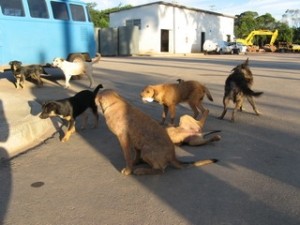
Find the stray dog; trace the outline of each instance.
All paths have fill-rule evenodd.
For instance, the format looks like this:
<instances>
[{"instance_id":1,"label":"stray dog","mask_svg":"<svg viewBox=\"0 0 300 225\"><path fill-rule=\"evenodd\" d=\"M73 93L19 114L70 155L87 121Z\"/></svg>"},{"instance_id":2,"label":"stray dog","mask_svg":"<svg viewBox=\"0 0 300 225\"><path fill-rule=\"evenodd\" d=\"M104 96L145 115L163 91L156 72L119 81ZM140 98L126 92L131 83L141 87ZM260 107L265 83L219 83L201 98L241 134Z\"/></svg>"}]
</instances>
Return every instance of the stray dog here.
<instances>
[{"instance_id":1,"label":"stray dog","mask_svg":"<svg viewBox=\"0 0 300 225\"><path fill-rule=\"evenodd\" d=\"M250 89L253 84L253 76L248 64L248 57L245 62L233 68L231 73L228 77L225 82L225 87L223 100L223 104L224 108L222 113L219 119L223 119L227 111L227 106L231 99L235 103L235 107L233 110L231 119L232 123L235 119L235 114L238 109L243 110L242 106L243 106L244 95L252 107L257 116L261 114L257 109L253 97L257 97L263 94L263 92L255 92Z\"/></svg>"},{"instance_id":2,"label":"stray dog","mask_svg":"<svg viewBox=\"0 0 300 225\"><path fill-rule=\"evenodd\" d=\"M51 101L46 103L42 105L42 111L40 115L40 119L45 119L51 117L55 117L57 116L67 121L68 125L67 131L61 141L64 142L68 141L71 135L76 131L75 126L75 121L76 117L83 113L86 109L91 108L95 118L94 128L96 128L98 124L98 111L97 107L95 103L95 97L98 92L100 88L103 88L102 84L99 84L93 92L88 90L84 90L76 94L72 97L64 99ZM82 128L86 127L87 120L87 116L84 116L84 122Z\"/></svg>"},{"instance_id":3,"label":"stray dog","mask_svg":"<svg viewBox=\"0 0 300 225\"><path fill-rule=\"evenodd\" d=\"M43 82L41 78L41 74L46 74L45 70L44 69L41 65L34 65L22 66L22 62L15 60L14 61L10 61L9 64L11 67L12 72L16 80L16 83L15 83L17 90L19 87L24 88L25 80L27 79L31 79L37 82L39 86L43 86Z\"/></svg>"},{"instance_id":4,"label":"stray dog","mask_svg":"<svg viewBox=\"0 0 300 225\"><path fill-rule=\"evenodd\" d=\"M60 68L63 72L65 76L65 86L66 88L70 87L70 83L69 82L72 76L78 76L83 74L88 76L88 78L90 82L90 89L93 85L94 81L92 73L93 73L93 64L98 62L101 58L101 54L97 53L95 58L93 58L91 62L86 62L78 60L76 60L73 62L66 61L65 59L59 58L55 58L52 63L52 66Z\"/></svg>"},{"instance_id":5,"label":"stray dog","mask_svg":"<svg viewBox=\"0 0 300 225\"><path fill-rule=\"evenodd\" d=\"M191 146L195 146L204 145L208 143L221 140L221 137L218 135L214 135L213 137L209 138L204 138L208 135L213 133L220 132L220 130L210 131L212 132L203 133L203 128L207 118L209 111L210 110L205 110L200 120L196 120L192 117L188 115L181 116L180 119L179 126L175 127L167 127L166 130L170 138L174 144L178 145L187 144Z\"/></svg>"},{"instance_id":6,"label":"stray dog","mask_svg":"<svg viewBox=\"0 0 300 225\"><path fill-rule=\"evenodd\" d=\"M140 94L141 97L144 102L150 102L155 101L163 105L163 110L161 124L164 124L169 110L170 109L171 124L174 124L175 114L176 108L175 110L176 105L182 102L188 102L189 106L190 106L194 113L194 119L199 115L199 110L203 113L205 109L202 104L202 101L205 95L206 95L209 100L214 101L208 89L202 84L196 81L185 81L180 79L178 84L174 83L170 84L166 84L150 85L145 87Z\"/></svg>"},{"instance_id":7,"label":"stray dog","mask_svg":"<svg viewBox=\"0 0 300 225\"><path fill-rule=\"evenodd\" d=\"M104 116L109 129L115 134L119 141L126 161L126 167L122 170L122 174L127 175L132 173L137 175L158 174L163 173L166 167L170 164L176 168L180 169L189 166L201 166L213 163L217 161L216 159L211 159L193 162L182 162L177 159L175 155L175 147L165 129L149 116L130 104L116 92L108 89L97 94L96 102L100 104ZM145 162L152 168L135 168L133 167L142 161ZM135 152L135 158L132 160L131 153L133 148Z\"/></svg>"}]
</instances>

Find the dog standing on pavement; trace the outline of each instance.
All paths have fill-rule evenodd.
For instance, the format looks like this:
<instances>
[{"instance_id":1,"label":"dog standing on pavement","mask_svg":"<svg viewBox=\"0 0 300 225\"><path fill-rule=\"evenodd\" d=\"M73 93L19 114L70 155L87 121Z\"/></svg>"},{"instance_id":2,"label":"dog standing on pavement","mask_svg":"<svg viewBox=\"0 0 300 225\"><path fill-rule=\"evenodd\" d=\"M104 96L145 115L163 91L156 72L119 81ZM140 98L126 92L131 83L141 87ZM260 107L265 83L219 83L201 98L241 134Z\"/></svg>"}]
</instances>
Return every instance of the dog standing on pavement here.
<instances>
[{"instance_id":1,"label":"dog standing on pavement","mask_svg":"<svg viewBox=\"0 0 300 225\"><path fill-rule=\"evenodd\" d=\"M144 88L140 94L141 97L144 102L150 102L155 101L162 105L163 105L163 110L161 124L164 124L169 110L170 110L171 124L174 124L175 115L176 111L176 105L182 102L188 102L189 106L190 106L194 113L194 119L199 115L199 110L203 113L205 109L202 104L202 101L205 95L206 95L209 100L214 101L207 87L199 82L195 81L189 81L179 80L178 79L179 83L153 85L149 85Z\"/></svg>"},{"instance_id":2,"label":"dog standing on pavement","mask_svg":"<svg viewBox=\"0 0 300 225\"><path fill-rule=\"evenodd\" d=\"M101 58L101 54L97 53L95 58L93 58L91 62L86 62L79 60L77 60L73 62L66 61L65 59L61 58L55 58L52 63L52 66L60 68L63 72L65 77L65 86L66 88L70 87L70 82L69 82L72 76L86 75L88 78L90 82L90 87L92 87L94 82L93 75L93 64L97 63Z\"/></svg>"},{"instance_id":3,"label":"dog standing on pavement","mask_svg":"<svg viewBox=\"0 0 300 225\"><path fill-rule=\"evenodd\" d=\"M262 92L254 92L251 88L253 84L253 76L249 66L249 61L247 57L247 60L241 64L237 66L232 69L232 73L228 76L225 82L225 87L223 101L224 110L219 118L223 119L227 111L227 107L231 99L235 103L235 107L232 113L231 121L235 121L235 114L238 109L243 110L243 105L244 97L246 97L248 101L251 105L256 115L260 115L260 112L258 111L253 97L258 97L264 93Z\"/></svg>"},{"instance_id":4,"label":"dog standing on pavement","mask_svg":"<svg viewBox=\"0 0 300 225\"><path fill-rule=\"evenodd\" d=\"M98 111L97 107L95 103L95 97L98 92L100 88L103 88L102 84L99 84L93 92L88 90L84 90L79 92L72 97L64 99L51 101L47 102L42 105L42 111L40 115L40 119L45 119L51 117L60 117L68 122L68 126L67 131L61 141L64 142L68 141L71 135L76 131L75 126L75 122L76 118L83 113L89 108L91 108L95 118L94 128L96 128L98 124ZM86 128L87 118L85 115L82 128Z\"/></svg>"},{"instance_id":5,"label":"dog standing on pavement","mask_svg":"<svg viewBox=\"0 0 300 225\"><path fill-rule=\"evenodd\" d=\"M34 65L22 66L22 62L15 60L14 61L10 61L9 64L11 67L12 72L16 80L16 82L15 84L17 89L21 87L22 88L24 88L25 82L26 79L30 79L35 81L37 82L39 86L43 86L43 82L41 78L41 74L46 74L45 70L44 69L41 65Z\"/></svg>"},{"instance_id":6,"label":"dog standing on pavement","mask_svg":"<svg viewBox=\"0 0 300 225\"><path fill-rule=\"evenodd\" d=\"M157 174L163 173L166 167L170 164L176 168L180 169L189 166L201 166L213 163L217 161L216 159L211 159L184 163L178 160L175 155L175 147L165 129L149 116L130 104L115 91L107 89L98 93L95 102L100 105L107 124L112 133L114 133L118 139L122 149L126 163L126 167L122 170L122 174L127 175L134 174L138 175ZM151 168L140 167L135 168L133 167L141 161L146 162ZM131 152L133 149L135 152L135 157L133 160Z\"/></svg>"}]
</instances>

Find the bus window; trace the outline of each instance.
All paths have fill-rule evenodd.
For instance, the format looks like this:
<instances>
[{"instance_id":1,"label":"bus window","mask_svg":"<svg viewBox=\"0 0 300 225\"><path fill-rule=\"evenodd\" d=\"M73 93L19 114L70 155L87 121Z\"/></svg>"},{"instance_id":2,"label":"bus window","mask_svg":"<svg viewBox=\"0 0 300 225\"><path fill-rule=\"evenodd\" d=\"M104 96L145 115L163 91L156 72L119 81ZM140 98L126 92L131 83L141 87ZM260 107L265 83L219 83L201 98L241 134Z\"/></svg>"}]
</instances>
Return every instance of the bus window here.
<instances>
[{"instance_id":1,"label":"bus window","mask_svg":"<svg viewBox=\"0 0 300 225\"><path fill-rule=\"evenodd\" d=\"M22 0L0 0L0 4L2 11L3 15L10 16L25 16L24 12L23 3L22 5Z\"/></svg>"},{"instance_id":2,"label":"bus window","mask_svg":"<svg viewBox=\"0 0 300 225\"><path fill-rule=\"evenodd\" d=\"M66 4L61 2L55 2L51 1L51 5L53 13L53 15L55 19L64 20L69 20L69 17Z\"/></svg>"},{"instance_id":3,"label":"bus window","mask_svg":"<svg viewBox=\"0 0 300 225\"><path fill-rule=\"evenodd\" d=\"M88 21L91 22L92 21L91 18L90 14L89 9L87 6L86 8L88 19Z\"/></svg>"},{"instance_id":4,"label":"bus window","mask_svg":"<svg viewBox=\"0 0 300 225\"><path fill-rule=\"evenodd\" d=\"M85 14L84 15L84 10L83 6L72 4L70 4L70 6L72 18L75 21L86 21Z\"/></svg>"},{"instance_id":5,"label":"bus window","mask_svg":"<svg viewBox=\"0 0 300 225\"><path fill-rule=\"evenodd\" d=\"M49 18L47 7L45 1L46 0L28 0L28 4L31 17L38 18Z\"/></svg>"}]
</instances>

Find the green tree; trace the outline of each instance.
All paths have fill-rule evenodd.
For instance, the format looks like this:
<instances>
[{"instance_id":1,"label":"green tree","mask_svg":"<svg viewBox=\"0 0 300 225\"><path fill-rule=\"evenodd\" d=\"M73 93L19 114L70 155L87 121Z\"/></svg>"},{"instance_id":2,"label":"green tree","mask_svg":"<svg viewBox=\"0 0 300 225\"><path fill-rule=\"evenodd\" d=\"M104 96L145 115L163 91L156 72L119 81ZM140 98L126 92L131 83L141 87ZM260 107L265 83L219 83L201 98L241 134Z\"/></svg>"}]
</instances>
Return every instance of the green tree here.
<instances>
[{"instance_id":1,"label":"green tree","mask_svg":"<svg viewBox=\"0 0 300 225\"><path fill-rule=\"evenodd\" d=\"M235 23L235 36L238 38L245 38L251 31L256 30L268 30L273 31L276 29L278 30L279 34L277 38L277 41L282 41L291 42L293 39L293 34L295 31L293 32L293 29L289 27L286 23L278 22L277 22L275 18L273 18L271 14L267 13L264 15L258 16L258 13L250 11L246 11L246 12L236 16ZM255 45L263 45L268 43L271 37L269 36L256 36L253 42L254 42Z\"/></svg>"},{"instance_id":2,"label":"green tree","mask_svg":"<svg viewBox=\"0 0 300 225\"><path fill-rule=\"evenodd\" d=\"M279 22L278 24L277 22L277 25L276 30L277 28L279 32L277 40L279 41L288 42L292 42L293 40L293 29L290 28L287 24Z\"/></svg>"},{"instance_id":3,"label":"green tree","mask_svg":"<svg viewBox=\"0 0 300 225\"><path fill-rule=\"evenodd\" d=\"M250 32L256 28L256 23L255 19L258 15L258 13L256 12L251 11L248 11L236 16L234 28L235 36L239 38L245 38Z\"/></svg>"},{"instance_id":4,"label":"green tree","mask_svg":"<svg viewBox=\"0 0 300 225\"><path fill-rule=\"evenodd\" d=\"M271 14L267 13L265 15L259 16L255 18L256 24L256 29L273 30L276 28L276 22L275 18L273 18Z\"/></svg>"},{"instance_id":5,"label":"green tree","mask_svg":"<svg viewBox=\"0 0 300 225\"><path fill-rule=\"evenodd\" d=\"M97 3L87 3L88 6L92 21L96 27L104 28L109 27L109 14L115 12L130 8L133 6L129 5L125 5L123 7L120 3L119 6L113 8L102 10L100 11L95 9L97 5Z\"/></svg>"},{"instance_id":6,"label":"green tree","mask_svg":"<svg viewBox=\"0 0 300 225\"><path fill-rule=\"evenodd\" d=\"M293 30L293 43L300 44L300 27L296 28L292 28Z\"/></svg>"}]
</instances>

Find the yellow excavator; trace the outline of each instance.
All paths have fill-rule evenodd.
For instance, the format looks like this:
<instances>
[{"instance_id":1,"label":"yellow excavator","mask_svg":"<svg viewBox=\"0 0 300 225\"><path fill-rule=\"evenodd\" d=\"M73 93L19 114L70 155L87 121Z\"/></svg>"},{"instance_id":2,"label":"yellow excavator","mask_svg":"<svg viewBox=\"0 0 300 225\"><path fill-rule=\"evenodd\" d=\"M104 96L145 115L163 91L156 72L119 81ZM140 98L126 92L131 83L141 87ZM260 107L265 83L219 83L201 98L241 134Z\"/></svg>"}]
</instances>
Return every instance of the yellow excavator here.
<instances>
[{"instance_id":1,"label":"yellow excavator","mask_svg":"<svg viewBox=\"0 0 300 225\"><path fill-rule=\"evenodd\" d=\"M269 44L266 45L262 48L265 49L267 51L272 51L272 52L276 51L276 46L275 48L274 43L278 36L278 30L273 31L275 32L268 30L254 30L244 39L236 39L236 41L245 45L248 46L248 51L252 52L255 51L259 51L259 47L254 45L253 42L254 37L258 35L270 35L272 36Z\"/></svg>"}]
</instances>

